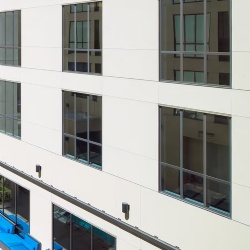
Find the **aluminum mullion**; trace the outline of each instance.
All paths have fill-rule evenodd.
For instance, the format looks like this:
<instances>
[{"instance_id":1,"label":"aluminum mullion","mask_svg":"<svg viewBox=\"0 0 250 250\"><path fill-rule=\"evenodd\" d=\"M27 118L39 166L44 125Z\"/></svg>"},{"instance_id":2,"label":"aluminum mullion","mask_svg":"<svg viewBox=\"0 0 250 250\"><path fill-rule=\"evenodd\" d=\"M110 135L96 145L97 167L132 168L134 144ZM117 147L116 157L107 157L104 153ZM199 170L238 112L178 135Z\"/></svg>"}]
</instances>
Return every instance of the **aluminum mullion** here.
<instances>
[{"instance_id":1,"label":"aluminum mullion","mask_svg":"<svg viewBox=\"0 0 250 250\"><path fill-rule=\"evenodd\" d=\"M76 160L77 155L76 154L76 139L77 141L76 136L76 116L77 118L76 113L76 94L74 94L74 117L75 115L74 120L74 156Z\"/></svg>"},{"instance_id":2,"label":"aluminum mullion","mask_svg":"<svg viewBox=\"0 0 250 250\"><path fill-rule=\"evenodd\" d=\"M159 23L159 61L158 59L159 63L159 80L163 79L162 78L162 0L160 0L159 3L159 21L158 19Z\"/></svg>"},{"instance_id":3,"label":"aluminum mullion","mask_svg":"<svg viewBox=\"0 0 250 250\"><path fill-rule=\"evenodd\" d=\"M161 172L162 174L161 167L162 169L161 158L161 153L162 137L162 128L161 119L162 109L160 106L159 110L158 115L159 113L159 135L158 146L160 150L159 151L159 162L158 169L159 173L158 178L158 188L160 192L162 189L161 182L162 184L161 179L162 175Z\"/></svg>"},{"instance_id":4,"label":"aluminum mullion","mask_svg":"<svg viewBox=\"0 0 250 250\"><path fill-rule=\"evenodd\" d=\"M203 26L204 30L203 38L204 40L204 47L203 51L204 59L203 58L204 62L204 83L207 84L207 2L208 1L204 0L204 28Z\"/></svg>"},{"instance_id":5,"label":"aluminum mullion","mask_svg":"<svg viewBox=\"0 0 250 250\"><path fill-rule=\"evenodd\" d=\"M89 165L90 163L90 152L89 137L89 132L90 134L89 127L90 127L89 124L89 105L90 107L89 102L90 97L88 94L87 99L87 161Z\"/></svg>"},{"instance_id":6,"label":"aluminum mullion","mask_svg":"<svg viewBox=\"0 0 250 250\"><path fill-rule=\"evenodd\" d=\"M181 0L180 3L180 81L184 81L184 73L183 64L184 66L183 57L183 53L184 49L183 46L184 46L183 42L184 38L183 40L184 24L184 19L183 12L184 14L183 7L183 0Z\"/></svg>"},{"instance_id":7,"label":"aluminum mullion","mask_svg":"<svg viewBox=\"0 0 250 250\"><path fill-rule=\"evenodd\" d=\"M69 217L70 219L70 250L73 250L73 234L72 229L73 231L72 222L72 215L71 212Z\"/></svg>"},{"instance_id":8,"label":"aluminum mullion","mask_svg":"<svg viewBox=\"0 0 250 250\"><path fill-rule=\"evenodd\" d=\"M77 40L76 35L76 29L77 31L76 26L77 26L76 23L76 5L74 5L74 67L75 65L74 71L78 71L75 69L77 69L76 64L76 40L77 42L76 38Z\"/></svg>"},{"instance_id":9,"label":"aluminum mullion","mask_svg":"<svg viewBox=\"0 0 250 250\"><path fill-rule=\"evenodd\" d=\"M180 197L183 198L183 112L181 109L180 114Z\"/></svg>"},{"instance_id":10,"label":"aluminum mullion","mask_svg":"<svg viewBox=\"0 0 250 250\"><path fill-rule=\"evenodd\" d=\"M90 27L89 12L89 2L87 5L87 24L88 22L87 27L88 40L87 38L88 43L87 43L88 45L87 60L88 70L88 74L90 71L90 64L89 60L90 60L89 56L90 50L89 52L90 46Z\"/></svg>"},{"instance_id":11,"label":"aluminum mullion","mask_svg":"<svg viewBox=\"0 0 250 250\"><path fill-rule=\"evenodd\" d=\"M206 185L207 167L206 160L207 162L206 151L207 151L206 148L206 122L207 118L205 114L203 114L203 203L205 207L207 206L207 202Z\"/></svg>"}]
</instances>

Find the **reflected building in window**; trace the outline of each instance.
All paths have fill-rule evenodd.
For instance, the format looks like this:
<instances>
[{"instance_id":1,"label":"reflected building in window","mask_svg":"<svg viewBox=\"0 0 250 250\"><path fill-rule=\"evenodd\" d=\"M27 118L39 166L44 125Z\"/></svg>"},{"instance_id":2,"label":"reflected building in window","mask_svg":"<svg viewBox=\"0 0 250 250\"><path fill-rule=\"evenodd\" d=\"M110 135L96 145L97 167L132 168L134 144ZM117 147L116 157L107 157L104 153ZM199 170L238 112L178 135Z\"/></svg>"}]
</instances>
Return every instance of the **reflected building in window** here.
<instances>
[{"instance_id":1,"label":"reflected building in window","mask_svg":"<svg viewBox=\"0 0 250 250\"><path fill-rule=\"evenodd\" d=\"M197 1L193 0L189 1L183 0L161 0L161 16L160 20L161 24L161 48L160 57L161 61L160 70L160 77L161 81L176 81L210 85L208 84L230 86L231 70L230 63L231 59L230 46L230 20L231 13L229 0L220 1L214 0L203 0Z\"/></svg>"},{"instance_id":2,"label":"reflected building in window","mask_svg":"<svg viewBox=\"0 0 250 250\"><path fill-rule=\"evenodd\" d=\"M63 6L63 71L72 71L89 73L96 74L102 74L102 2L93 2L91 3L83 3Z\"/></svg>"}]
</instances>

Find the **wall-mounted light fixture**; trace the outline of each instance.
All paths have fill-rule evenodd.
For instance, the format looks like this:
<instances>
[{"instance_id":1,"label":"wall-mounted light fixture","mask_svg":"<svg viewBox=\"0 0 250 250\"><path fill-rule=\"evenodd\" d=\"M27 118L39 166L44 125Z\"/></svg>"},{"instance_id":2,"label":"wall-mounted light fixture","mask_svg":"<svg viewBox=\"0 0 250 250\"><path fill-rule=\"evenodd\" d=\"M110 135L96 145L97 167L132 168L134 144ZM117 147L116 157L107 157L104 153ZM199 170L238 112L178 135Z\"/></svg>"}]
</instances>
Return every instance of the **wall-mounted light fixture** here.
<instances>
[{"instance_id":1,"label":"wall-mounted light fixture","mask_svg":"<svg viewBox=\"0 0 250 250\"><path fill-rule=\"evenodd\" d=\"M124 202L122 204L122 211L125 215L125 219L128 220L129 219L129 215L130 205L128 203Z\"/></svg>"},{"instance_id":2,"label":"wall-mounted light fixture","mask_svg":"<svg viewBox=\"0 0 250 250\"><path fill-rule=\"evenodd\" d=\"M38 173L39 179L41 176L41 167L38 163L36 166L36 172Z\"/></svg>"}]
</instances>

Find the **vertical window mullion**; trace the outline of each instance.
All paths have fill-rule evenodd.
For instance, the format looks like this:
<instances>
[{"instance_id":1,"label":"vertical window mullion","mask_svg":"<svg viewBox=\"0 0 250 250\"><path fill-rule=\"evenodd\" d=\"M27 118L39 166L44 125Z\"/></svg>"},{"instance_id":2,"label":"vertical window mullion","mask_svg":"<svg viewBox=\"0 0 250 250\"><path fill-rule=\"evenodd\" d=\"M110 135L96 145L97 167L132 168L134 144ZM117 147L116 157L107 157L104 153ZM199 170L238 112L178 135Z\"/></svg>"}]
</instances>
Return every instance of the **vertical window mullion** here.
<instances>
[{"instance_id":1,"label":"vertical window mullion","mask_svg":"<svg viewBox=\"0 0 250 250\"><path fill-rule=\"evenodd\" d=\"M182 199L183 197L183 112L181 109L180 114L180 195Z\"/></svg>"},{"instance_id":2,"label":"vertical window mullion","mask_svg":"<svg viewBox=\"0 0 250 250\"><path fill-rule=\"evenodd\" d=\"M203 48L204 56L204 82L206 85L207 81L207 2L208 1L204 0L204 25L203 29L204 29L203 35L204 43L204 50Z\"/></svg>"},{"instance_id":3,"label":"vertical window mullion","mask_svg":"<svg viewBox=\"0 0 250 250\"><path fill-rule=\"evenodd\" d=\"M77 139L76 128L76 121L77 117L76 110L76 94L74 94L74 154L75 160L77 155L76 150L76 143Z\"/></svg>"},{"instance_id":4,"label":"vertical window mullion","mask_svg":"<svg viewBox=\"0 0 250 250\"><path fill-rule=\"evenodd\" d=\"M208 206L207 205L207 200L206 202L207 195L206 188L207 184L206 186L207 166L207 161L206 150L207 152L206 147L206 133L207 135L206 128L207 121L206 117L207 118L205 114L203 114L203 199L204 207Z\"/></svg>"},{"instance_id":5,"label":"vertical window mullion","mask_svg":"<svg viewBox=\"0 0 250 250\"><path fill-rule=\"evenodd\" d=\"M184 25L183 4L183 0L181 0L180 3L180 80L183 81L184 81L184 77L183 64L183 59L184 43L184 37L183 37L185 30Z\"/></svg>"},{"instance_id":6,"label":"vertical window mullion","mask_svg":"<svg viewBox=\"0 0 250 250\"><path fill-rule=\"evenodd\" d=\"M90 71L90 60L89 56L90 50L89 52L90 46L90 22L89 17L90 19L89 15L90 17L89 12L89 2L87 5L87 21L88 19L87 24L87 36L88 34L87 41L87 60L88 74Z\"/></svg>"},{"instance_id":7,"label":"vertical window mullion","mask_svg":"<svg viewBox=\"0 0 250 250\"><path fill-rule=\"evenodd\" d=\"M73 231L72 220L72 215L70 212L70 218L69 216L70 220L70 250L74 249L73 248L73 234L72 229Z\"/></svg>"},{"instance_id":8,"label":"vertical window mullion","mask_svg":"<svg viewBox=\"0 0 250 250\"><path fill-rule=\"evenodd\" d=\"M161 147L162 143L162 124L161 122L162 118L161 120L162 116L161 118L162 113L162 109L163 108L159 107L159 150L160 148L159 153L159 177L158 181L159 185L158 185L159 190L162 190L161 179L161 175L162 169L161 171L162 166L161 162L162 162L161 154L162 146Z\"/></svg>"},{"instance_id":9,"label":"vertical window mullion","mask_svg":"<svg viewBox=\"0 0 250 250\"><path fill-rule=\"evenodd\" d=\"M93 242L94 238L93 240L93 225L91 225L91 250L93 250L94 245Z\"/></svg>"},{"instance_id":10,"label":"vertical window mullion","mask_svg":"<svg viewBox=\"0 0 250 250\"><path fill-rule=\"evenodd\" d=\"M15 213L14 211L15 215L15 224L17 224L17 209L18 211L17 206L17 184L13 184L15 185L15 190L14 188L15 192Z\"/></svg>"},{"instance_id":11,"label":"vertical window mullion","mask_svg":"<svg viewBox=\"0 0 250 250\"><path fill-rule=\"evenodd\" d=\"M76 59L76 47L77 39L76 41L77 37L76 32L77 31L76 26L76 5L74 5L74 68L75 66L74 71L78 71L77 70L76 64L77 66Z\"/></svg>"},{"instance_id":12,"label":"vertical window mullion","mask_svg":"<svg viewBox=\"0 0 250 250\"><path fill-rule=\"evenodd\" d=\"M89 125L89 115L90 111L89 113L90 105L90 97L88 94L87 99L87 160L89 165L90 161L90 150L89 139L90 141L89 136L90 138L89 134L90 130Z\"/></svg>"}]
</instances>

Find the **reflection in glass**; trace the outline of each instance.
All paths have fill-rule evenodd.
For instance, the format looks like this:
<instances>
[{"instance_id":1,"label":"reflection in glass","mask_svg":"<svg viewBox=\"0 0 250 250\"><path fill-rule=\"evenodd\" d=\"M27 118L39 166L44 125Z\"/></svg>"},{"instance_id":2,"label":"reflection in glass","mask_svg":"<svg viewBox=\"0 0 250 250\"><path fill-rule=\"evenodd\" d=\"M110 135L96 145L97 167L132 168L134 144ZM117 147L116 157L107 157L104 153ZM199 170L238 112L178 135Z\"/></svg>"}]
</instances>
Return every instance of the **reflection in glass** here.
<instances>
[{"instance_id":1,"label":"reflection in glass","mask_svg":"<svg viewBox=\"0 0 250 250\"><path fill-rule=\"evenodd\" d=\"M87 95L77 93L76 96L76 135L77 137L86 139L88 138L87 131L88 124L87 123L88 112Z\"/></svg>"},{"instance_id":2,"label":"reflection in glass","mask_svg":"<svg viewBox=\"0 0 250 250\"><path fill-rule=\"evenodd\" d=\"M15 203L16 185L15 183L11 181L6 178L4 180L4 215L8 217L8 218L14 222L16 222L16 218L15 213L16 205Z\"/></svg>"},{"instance_id":3,"label":"reflection in glass","mask_svg":"<svg viewBox=\"0 0 250 250\"><path fill-rule=\"evenodd\" d=\"M183 168L191 170L195 172L202 173L203 171L203 114L196 112L191 112L183 111Z\"/></svg>"},{"instance_id":4,"label":"reflection in glass","mask_svg":"<svg viewBox=\"0 0 250 250\"><path fill-rule=\"evenodd\" d=\"M178 195L180 195L180 173L179 169L165 166L162 163L161 168L161 190L164 191L172 193Z\"/></svg>"},{"instance_id":5,"label":"reflection in glass","mask_svg":"<svg viewBox=\"0 0 250 250\"><path fill-rule=\"evenodd\" d=\"M14 123L13 119L7 118L6 119L6 133L9 135L13 136L13 128L14 124L12 123Z\"/></svg>"},{"instance_id":6,"label":"reflection in glass","mask_svg":"<svg viewBox=\"0 0 250 250\"><path fill-rule=\"evenodd\" d=\"M76 152L77 150L76 155L77 159L80 160L85 161L83 162L88 163L88 145L86 141L84 141L76 139Z\"/></svg>"},{"instance_id":7,"label":"reflection in glass","mask_svg":"<svg viewBox=\"0 0 250 250\"><path fill-rule=\"evenodd\" d=\"M14 91L14 98L13 103L14 101L14 111L13 116L16 118L20 119L21 117L21 85L17 83L13 83Z\"/></svg>"},{"instance_id":8,"label":"reflection in glass","mask_svg":"<svg viewBox=\"0 0 250 250\"><path fill-rule=\"evenodd\" d=\"M6 82L6 115L9 116L13 116L14 114L14 84L11 82Z\"/></svg>"},{"instance_id":9,"label":"reflection in glass","mask_svg":"<svg viewBox=\"0 0 250 250\"><path fill-rule=\"evenodd\" d=\"M10 11L8 12L6 12L6 46L14 46L14 12Z\"/></svg>"},{"instance_id":10,"label":"reflection in glass","mask_svg":"<svg viewBox=\"0 0 250 250\"><path fill-rule=\"evenodd\" d=\"M12 48L6 48L6 65L14 65L14 49Z\"/></svg>"},{"instance_id":11,"label":"reflection in glass","mask_svg":"<svg viewBox=\"0 0 250 250\"><path fill-rule=\"evenodd\" d=\"M219 212L223 211L227 213L230 213L230 185L219 181L210 180L208 177L207 182L207 207L211 208L209 209L213 209L218 212Z\"/></svg>"},{"instance_id":12,"label":"reflection in glass","mask_svg":"<svg viewBox=\"0 0 250 250\"><path fill-rule=\"evenodd\" d=\"M21 137L21 124L20 120L14 120L14 137L22 138Z\"/></svg>"},{"instance_id":13,"label":"reflection in glass","mask_svg":"<svg viewBox=\"0 0 250 250\"><path fill-rule=\"evenodd\" d=\"M5 24L5 15L7 15L3 12L1 13L0 14L0 47L4 47L5 45L5 27L6 29Z\"/></svg>"},{"instance_id":14,"label":"reflection in glass","mask_svg":"<svg viewBox=\"0 0 250 250\"><path fill-rule=\"evenodd\" d=\"M207 60L208 81L208 83L220 85L229 85L230 77L230 56L224 55L208 55ZM223 78L222 76L224 76L222 74L226 75L227 78ZM222 56L223 58L223 60L219 60L221 59Z\"/></svg>"},{"instance_id":15,"label":"reflection in glass","mask_svg":"<svg viewBox=\"0 0 250 250\"><path fill-rule=\"evenodd\" d=\"M82 249L87 250L91 250L91 225L83 220L73 215L72 216L72 249L74 250L78 250Z\"/></svg>"},{"instance_id":16,"label":"reflection in glass","mask_svg":"<svg viewBox=\"0 0 250 250\"><path fill-rule=\"evenodd\" d=\"M230 146L229 148L230 142L230 125L229 118L227 117L211 115L207 115L207 175L213 177L223 180L228 181L230 180Z\"/></svg>"},{"instance_id":17,"label":"reflection in glass","mask_svg":"<svg viewBox=\"0 0 250 250\"><path fill-rule=\"evenodd\" d=\"M54 247L55 249L55 244L59 244L60 245L66 250L66 249L69 250L70 248L70 223L69 225L70 219L70 214L64 210L54 205L53 206L53 215L54 213L53 220L53 231Z\"/></svg>"},{"instance_id":18,"label":"reflection in glass","mask_svg":"<svg viewBox=\"0 0 250 250\"><path fill-rule=\"evenodd\" d=\"M162 54L161 57L162 68L161 69L161 79L164 80L175 80L175 71L180 71L180 56L175 54Z\"/></svg>"},{"instance_id":19,"label":"reflection in glass","mask_svg":"<svg viewBox=\"0 0 250 250\"><path fill-rule=\"evenodd\" d=\"M76 71L81 72L88 72L88 53L85 51L76 51Z\"/></svg>"},{"instance_id":20,"label":"reflection in glass","mask_svg":"<svg viewBox=\"0 0 250 250\"><path fill-rule=\"evenodd\" d=\"M0 132L6 133L5 132L5 117L4 117L0 115Z\"/></svg>"},{"instance_id":21,"label":"reflection in glass","mask_svg":"<svg viewBox=\"0 0 250 250\"><path fill-rule=\"evenodd\" d=\"M98 250L100 249L105 250L116 249L116 239L110 235L99 229L95 227L93 227L93 250Z\"/></svg>"},{"instance_id":22,"label":"reflection in glass","mask_svg":"<svg viewBox=\"0 0 250 250\"><path fill-rule=\"evenodd\" d=\"M5 91L5 82L0 80L0 115L3 114L1 115L5 115L5 94L6 96Z\"/></svg>"},{"instance_id":23,"label":"reflection in glass","mask_svg":"<svg viewBox=\"0 0 250 250\"><path fill-rule=\"evenodd\" d=\"M70 12L70 5L63 7L63 28L64 26L63 33L63 48L74 48L74 24L74 13ZM74 9L74 5L72 5L73 10ZM72 45L73 43L73 47Z\"/></svg>"},{"instance_id":24,"label":"reflection in glass","mask_svg":"<svg viewBox=\"0 0 250 250\"><path fill-rule=\"evenodd\" d=\"M100 166L102 165L102 147L98 145L92 144L90 142L89 147L90 147L89 152L89 158L90 164L92 164Z\"/></svg>"},{"instance_id":25,"label":"reflection in glass","mask_svg":"<svg viewBox=\"0 0 250 250\"><path fill-rule=\"evenodd\" d=\"M64 132L68 134L73 135L75 134L74 125L75 116L74 107L74 94L73 96L71 92L64 92Z\"/></svg>"},{"instance_id":26,"label":"reflection in glass","mask_svg":"<svg viewBox=\"0 0 250 250\"><path fill-rule=\"evenodd\" d=\"M70 137L65 136L64 139L64 155L70 158L75 158L75 139Z\"/></svg>"},{"instance_id":27,"label":"reflection in glass","mask_svg":"<svg viewBox=\"0 0 250 250\"><path fill-rule=\"evenodd\" d=\"M91 51L93 52L89 52L90 59L89 57L90 65L90 70L89 68L90 73L100 73L98 74L102 73L101 69L102 61L102 53L98 51L99 52L97 52Z\"/></svg>"},{"instance_id":28,"label":"reflection in glass","mask_svg":"<svg viewBox=\"0 0 250 250\"><path fill-rule=\"evenodd\" d=\"M89 101L89 138L90 140L95 142L102 143L101 138L102 140L102 104L101 97L95 96L90 96Z\"/></svg>"},{"instance_id":29,"label":"reflection in glass","mask_svg":"<svg viewBox=\"0 0 250 250\"><path fill-rule=\"evenodd\" d=\"M203 177L193 174L185 172L183 172L183 197L186 199L190 199L201 203L202 206L203 200Z\"/></svg>"},{"instance_id":30,"label":"reflection in glass","mask_svg":"<svg viewBox=\"0 0 250 250\"><path fill-rule=\"evenodd\" d=\"M176 166L180 166L180 158L179 154L180 150L180 117L179 115L175 115L174 110L175 109L169 108L162 108L161 111L161 162L162 162Z\"/></svg>"},{"instance_id":31,"label":"reflection in glass","mask_svg":"<svg viewBox=\"0 0 250 250\"><path fill-rule=\"evenodd\" d=\"M6 58L5 60L6 49L4 48L0 48L0 63L1 65L5 65L5 64Z\"/></svg>"},{"instance_id":32,"label":"reflection in glass","mask_svg":"<svg viewBox=\"0 0 250 250\"><path fill-rule=\"evenodd\" d=\"M63 69L67 71L75 71L75 54L73 50L64 50L63 61L64 59L63 64Z\"/></svg>"},{"instance_id":33,"label":"reflection in glass","mask_svg":"<svg viewBox=\"0 0 250 250\"><path fill-rule=\"evenodd\" d=\"M30 194L29 190L26 189L18 185L17 184L16 193L16 205L17 221L18 227L22 230L29 233L30 231L29 223L30 209Z\"/></svg>"}]
</instances>

